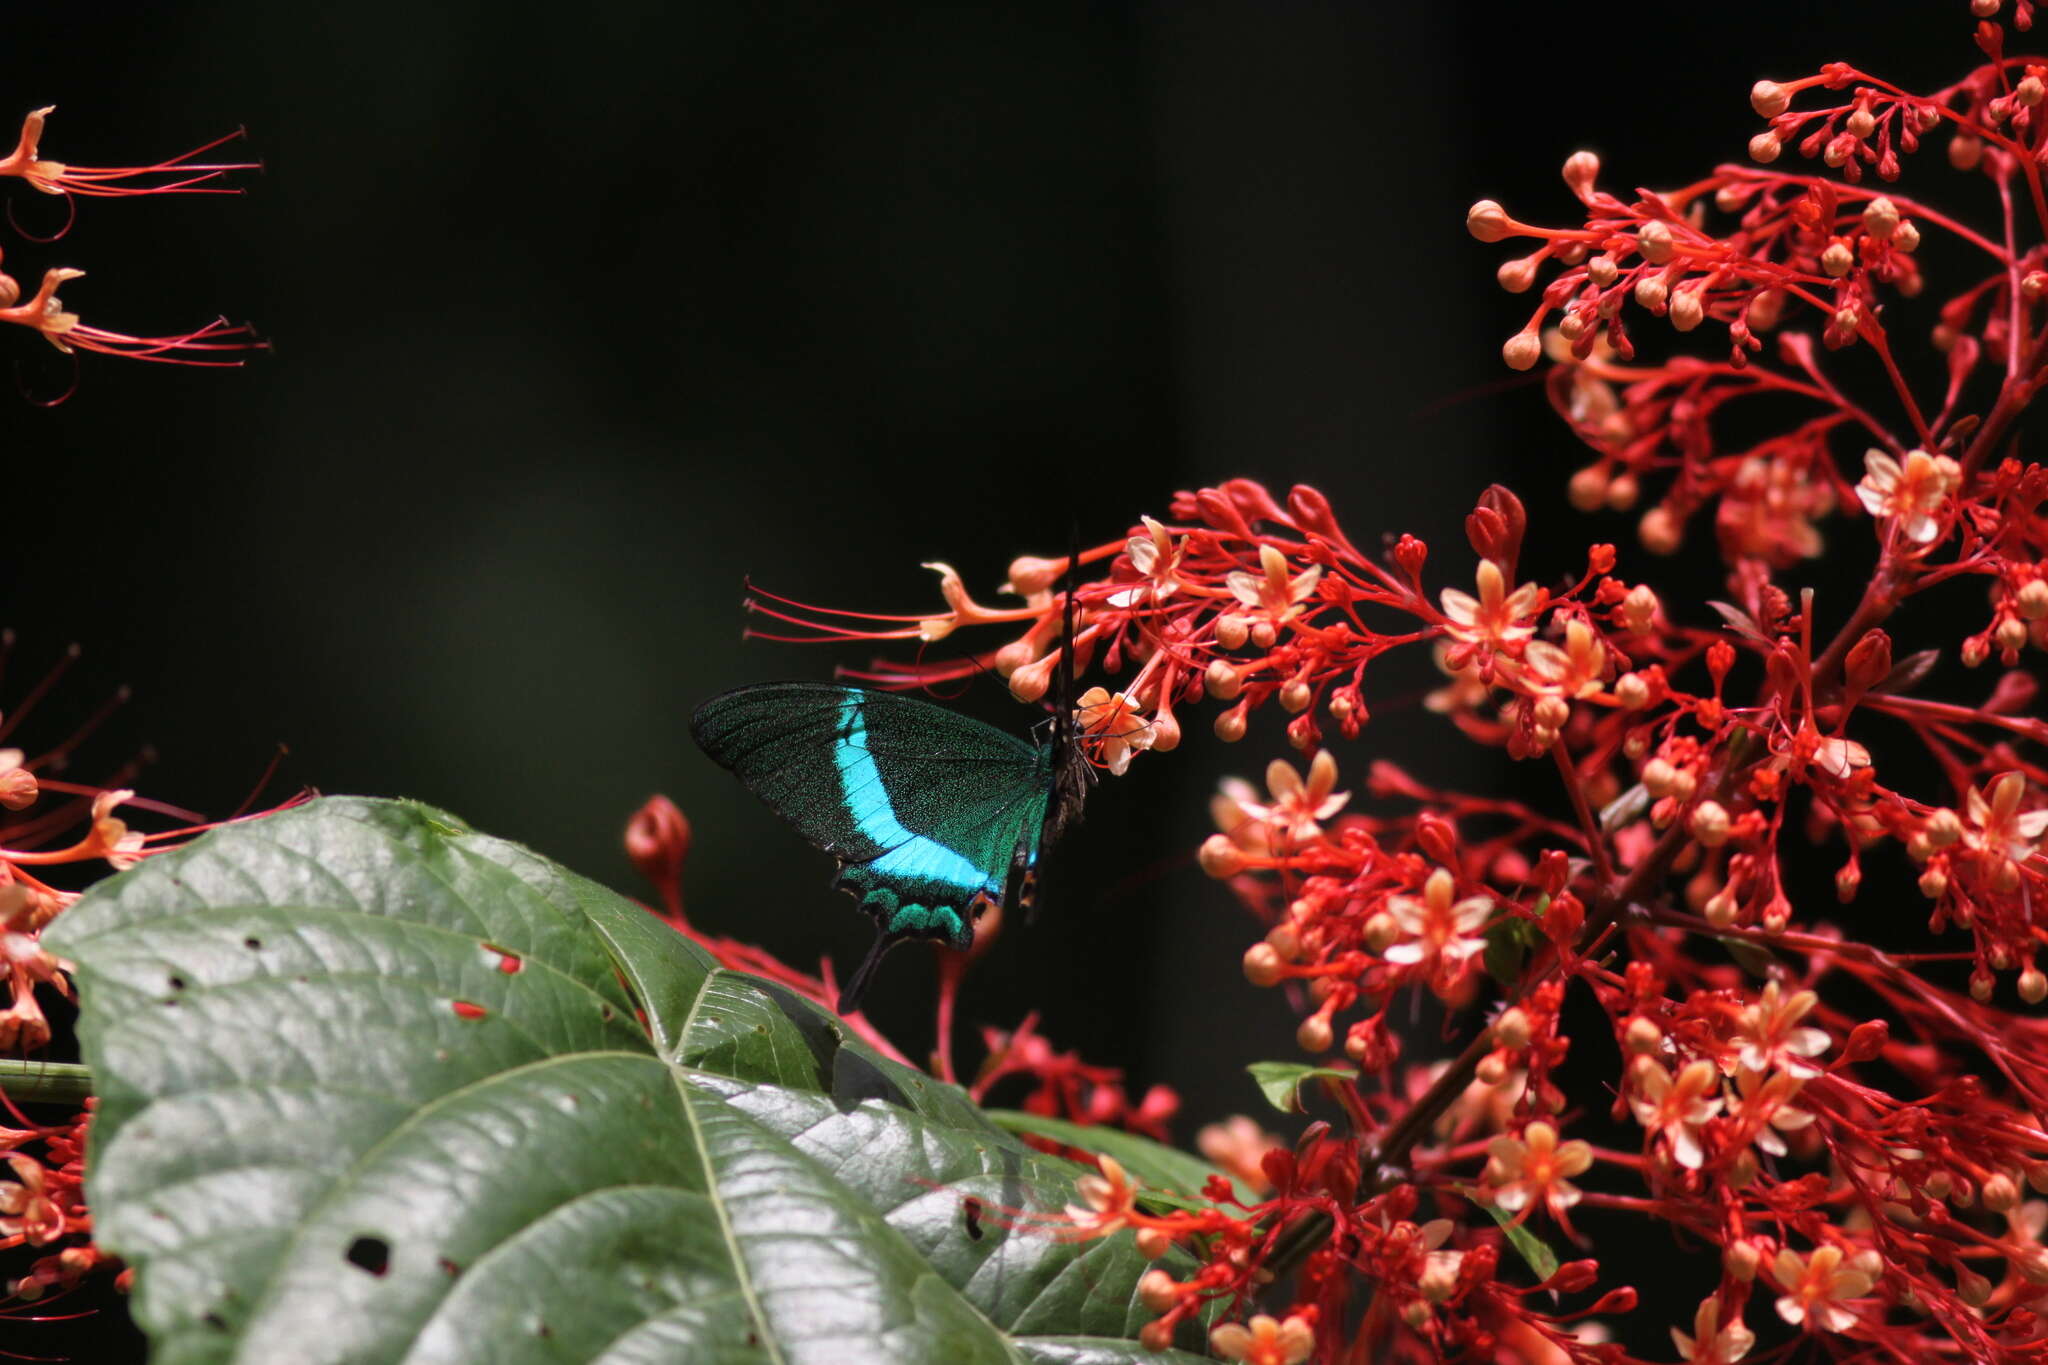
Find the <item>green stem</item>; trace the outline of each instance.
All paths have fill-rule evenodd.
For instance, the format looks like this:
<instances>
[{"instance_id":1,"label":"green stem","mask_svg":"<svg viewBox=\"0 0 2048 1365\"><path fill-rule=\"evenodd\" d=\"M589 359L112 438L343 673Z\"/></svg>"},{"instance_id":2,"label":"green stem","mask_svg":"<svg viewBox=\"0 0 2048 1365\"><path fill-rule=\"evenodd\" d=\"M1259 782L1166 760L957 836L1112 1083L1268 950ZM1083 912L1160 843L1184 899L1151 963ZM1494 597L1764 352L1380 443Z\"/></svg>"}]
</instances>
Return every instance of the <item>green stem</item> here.
<instances>
[{"instance_id":1,"label":"green stem","mask_svg":"<svg viewBox=\"0 0 2048 1365\"><path fill-rule=\"evenodd\" d=\"M23 1060L0 1059L0 1091L16 1103L62 1105L77 1109L93 1094L92 1073L88 1067L78 1064Z\"/></svg>"}]
</instances>

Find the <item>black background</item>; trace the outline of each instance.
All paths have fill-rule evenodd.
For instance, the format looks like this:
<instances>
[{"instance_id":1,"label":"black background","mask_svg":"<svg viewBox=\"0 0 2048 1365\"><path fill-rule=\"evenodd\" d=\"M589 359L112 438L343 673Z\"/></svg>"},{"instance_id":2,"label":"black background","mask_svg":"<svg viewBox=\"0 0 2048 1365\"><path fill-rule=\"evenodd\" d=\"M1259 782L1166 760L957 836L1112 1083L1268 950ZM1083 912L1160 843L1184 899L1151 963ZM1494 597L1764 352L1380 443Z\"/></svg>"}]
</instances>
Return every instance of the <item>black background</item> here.
<instances>
[{"instance_id":1,"label":"black background","mask_svg":"<svg viewBox=\"0 0 2048 1365\"><path fill-rule=\"evenodd\" d=\"M1016 552L1060 553L1072 518L1098 543L1187 487L1239 475L1321 486L1358 541L1409 530L1430 540L1438 583L1470 583L1459 518L1489 480L1509 481L1531 505L1530 571L1574 572L1589 540L1616 540L1638 566L1628 519L1571 514L1560 496L1577 447L1497 351L1527 312L1492 283L1504 251L1466 236L1464 208L1485 195L1536 221L1573 220L1556 168L1579 146L1602 151L1609 188L1683 183L1746 145L1749 83L1845 57L1924 87L1972 64L1965 4L1100 5L277 5L53 6L9 12L9 109L56 102L44 154L91 165L168 155L242 122L268 167L243 198L81 202L77 227L54 247L7 238L5 266L29 286L48 264L88 268L64 297L89 323L146 333L195 325L219 310L258 322L278 348L241 372L198 372L86 357L65 405L15 403L0 483L0 618L20 634L2 706L74 640L86 654L29 730L32 750L123 683L137 696L90 746L75 775L90 779L147 743L160 753L143 790L213 814L235 807L283 741L283 786L422 797L631 892L619 831L649 791L669 792L696 824L688 887L693 917L807 965L825 951L848 963L868 933L815 856L689 744L689 711L711 692L766 677L818 677L865 656L741 641L741 577L826 605L914 612L937 602L921 560L948 559L988 598ZM1038 927L1009 934L969 981L963 1021L1007 1026L1035 1007L1054 1041L1184 1093L1183 1142L1199 1120L1259 1105L1242 1065L1294 1052L1284 1002L1241 985L1247 922L1191 861L1218 773L1256 774L1286 747L1270 714L1234 749L1208 737L1201 712L1181 749L1105 783L1051 870ZM1418 711L1428 668L1393 666L1369 692L1377 719L1339 758L1349 779L1388 756L1438 783L1548 788ZM908 949L886 968L871 1011L914 1055L929 1044L930 972ZM32 392L64 384L66 370L29 334L0 338ZM988 682L957 703L1020 730L1031 717ZM16 188L28 225L60 221L60 206Z\"/></svg>"}]
</instances>

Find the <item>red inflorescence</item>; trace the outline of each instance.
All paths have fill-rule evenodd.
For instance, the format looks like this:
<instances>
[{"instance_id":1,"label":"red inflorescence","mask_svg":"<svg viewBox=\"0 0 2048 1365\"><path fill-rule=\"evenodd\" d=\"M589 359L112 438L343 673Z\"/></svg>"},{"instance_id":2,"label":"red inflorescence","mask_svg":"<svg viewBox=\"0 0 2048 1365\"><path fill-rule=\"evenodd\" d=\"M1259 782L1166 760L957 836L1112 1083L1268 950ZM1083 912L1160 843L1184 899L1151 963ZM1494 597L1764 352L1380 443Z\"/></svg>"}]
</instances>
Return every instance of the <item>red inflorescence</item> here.
<instances>
[{"instance_id":1,"label":"red inflorescence","mask_svg":"<svg viewBox=\"0 0 2048 1365\"><path fill-rule=\"evenodd\" d=\"M1208 701L1216 734L1234 741L1275 704L1307 769L1275 762L1263 787L1227 782L1199 859L1262 923L1243 965L1252 985L1294 987L1301 1048L1355 1074L1321 1084L1344 1113L1284 1148L1249 1125L1210 1132L1214 1208L1153 1213L1111 1162L1055 1224L1066 1237L1133 1231L1148 1255L1182 1244L1201 1264L1192 1277L1146 1276L1151 1345L1218 1299L1231 1309L1211 1345L1230 1360L1630 1360L1598 1317L1635 1305L1596 1256L1551 1266L1529 1238L1577 1241L1573 1212L1593 1208L1660 1223L1722 1259L1672 1343L1689 1362L1734 1362L1765 1334L1834 1359L2048 1361L2048 1146L2048 974L2041 968L2048 778L2023 650L2048 646L2048 471L2019 453L2017 423L2048 376L2047 62L2006 54L1998 0L1980 0L1979 65L1953 86L1917 95L1839 63L1803 80L1758 83L1752 158L1668 193L1608 194L1590 153L1565 164L1584 222L1537 228L1484 201L1467 218L1480 240L1533 239L1536 249L1499 270L1510 291L1543 290L1505 358L1520 369L1550 358L1549 396L1595 457L1569 479L1579 509L1637 510L1644 547L1674 553L1695 522L1711 526L1727 579L1722 601L1682 603L1622 574L1614 546L1593 544L1575 582L1520 581L1527 513L1506 489L1489 489L1469 516L1470 587L1430 583L1427 546L1411 536L1369 553L1306 486L1279 497L1244 479L1176 496L1165 515L1067 561L1020 558L1003 588L1022 605L985 607L940 563L943 612L889 618L813 608L757 590L753 609L810 639L933 642L986 626L1011 637L968 657L873 666L857 677L907 687L994 669L1023 701L1043 699L1064 651L1106 680L1083 700L1081 735L1105 768L1176 747L1186 714ZM1369 666L1402 647L1429 648L1445 676L1427 706L1473 740L1554 769L1559 796L1546 806L1436 786L1382 762L1345 781L1326 740L1367 726ZM1938 138L1999 221L1984 232L1892 186L1924 141ZM1598 1005L1622 1059L1601 1090L1567 1094L1565 1008L1575 995ZM1988 590L1989 611L1914 649L1893 644L1899 607L1972 578ZM1470 1039L1450 1063L1404 1063L1400 1027L1418 993L1441 1000ZM1867 548L1868 578L1858 600L1825 603L1794 577L1833 535ZM1929 673L1949 654L2009 669L1974 704L1928 695ZM1035 1108L1087 1118L1125 1118L1059 1089L1083 1067L1044 1048ZM1727 347L1641 359L1632 328L1666 319L1681 339L1712 322ZM1891 338L1920 305L1943 363L1918 383ZM1890 912L1910 897L1926 906L1923 944ZM1966 273L1947 303L1915 302L1957 269ZM1016 1040L990 1037L999 1070ZM1062 638L1069 575L1076 629Z\"/></svg>"},{"instance_id":2,"label":"red inflorescence","mask_svg":"<svg viewBox=\"0 0 2048 1365\"><path fill-rule=\"evenodd\" d=\"M6 1005L0 1009L0 1052L16 1056L45 1049L53 1035L43 1002L51 996L71 995L70 964L43 949L42 931L76 902L81 893L61 883L125 869L218 826L127 789L139 765L131 762L97 785L58 779L73 754L126 697L124 690L61 743L34 755L10 743L78 654L75 648L0 719L0 983ZM93 1102L64 1126L43 1126L24 1118L10 1097L0 1093L0 1153L7 1169L0 1177L0 1252L24 1246L41 1252L24 1274L0 1285L0 1299L37 1300L53 1288L72 1288L88 1271L119 1267L91 1242L92 1223L83 1199L85 1137ZM173 828L147 833L131 827L123 816L139 811L179 821ZM0 672L12 647L12 633L0 632ZM272 809L296 805L300 795Z\"/></svg>"}]
</instances>

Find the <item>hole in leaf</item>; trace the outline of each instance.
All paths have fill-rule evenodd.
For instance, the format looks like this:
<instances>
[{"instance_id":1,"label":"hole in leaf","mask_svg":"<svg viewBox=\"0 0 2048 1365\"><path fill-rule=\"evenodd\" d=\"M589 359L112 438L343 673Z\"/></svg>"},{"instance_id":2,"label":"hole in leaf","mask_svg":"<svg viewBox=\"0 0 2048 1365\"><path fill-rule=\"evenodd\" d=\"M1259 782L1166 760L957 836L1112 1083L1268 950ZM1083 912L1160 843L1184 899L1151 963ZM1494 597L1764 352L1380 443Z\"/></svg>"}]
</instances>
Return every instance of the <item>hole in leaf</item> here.
<instances>
[{"instance_id":1,"label":"hole in leaf","mask_svg":"<svg viewBox=\"0 0 2048 1365\"><path fill-rule=\"evenodd\" d=\"M459 1017L468 1020L480 1019L486 1016L487 1011L484 1007L468 1001L457 1000L452 1003L453 1012Z\"/></svg>"},{"instance_id":2,"label":"hole in leaf","mask_svg":"<svg viewBox=\"0 0 2048 1365\"><path fill-rule=\"evenodd\" d=\"M202 1322L210 1329L221 1332L225 1332L229 1330L228 1324L222 1316L213 1312L208 1312L202 1316Z\"/></svg>"},{"instance_id":3,"label":"hole in leaf","mask_svg":"<svg viewBox=\"0 0 2048 1365\"><path fill-rule=\"evenodd\" d=\"M609 1022L614 1016L614 1011L611 1006L606 1005L601 1008L600 1015L602 1021Z\"/></svg>"},{"instance_id":4,"label":"hole in leaf","mask_svg":"<svg viewBox=\"0 0 2048 1365\"><path fill-rule=\"evenodd\" d=\"M355 1266L375 1276L383 1276L389 1268L390 1246L384 1239L365 1236L353 1240L346 1253L346 1259Z\"/></svg>"},{"instance_id":5,"label":"hole in leaf","mask_svg":"<svg viewBox=\"0 0 2048 1365\"><path fill-rule=\"evenodd\" d=\"M480 945L499 971L509 975L518 973L523 969L524 963L520 955L487 942Z\"/></svg>"},{"instance_id":6,"label":"hole in leaf","mask_svg":"<svg viewBox=\"0 0 2048 1365\"><path fill-rule=\"evenodd\" d=\"M534 1331L536 1336L544 1339L552 1337L552 1329L545 1320L536 1320Z\"/></svg>"},{"instance_id":7,"label":"hole in leaf","mask_svg":"<svg viewBox=\"0 0 2048 1365\"><path fill-rule=\"evenodd\" d=\"M244 940L244 946L253 951L261 950L263 945L261 939L252 935Z\"/></svg>"},{"instance_id":8,"label":"hole in leaf","mask_svg":"<svg viewBox=\"0 0 2048 1365\"><path fill-rule=\"evenodd\" d=\"M174 991L181 991L186 989L187 984L184 978L177 975L173 975L168 978L167 984L169 988Z\"/></svg>"},{"instance_id":9,"label":"hole in leaf","mask_svg":"<svg viewBox=\"0 0 2048 1365\"><path fill-rule=\"evenodd\" d=\"M970 1197L963 1200L962 1206L965 1229L970 1239L978 1241L982 1236L982 1220L983 1207L980 1200Z\"/></svg>"}]
</instances>

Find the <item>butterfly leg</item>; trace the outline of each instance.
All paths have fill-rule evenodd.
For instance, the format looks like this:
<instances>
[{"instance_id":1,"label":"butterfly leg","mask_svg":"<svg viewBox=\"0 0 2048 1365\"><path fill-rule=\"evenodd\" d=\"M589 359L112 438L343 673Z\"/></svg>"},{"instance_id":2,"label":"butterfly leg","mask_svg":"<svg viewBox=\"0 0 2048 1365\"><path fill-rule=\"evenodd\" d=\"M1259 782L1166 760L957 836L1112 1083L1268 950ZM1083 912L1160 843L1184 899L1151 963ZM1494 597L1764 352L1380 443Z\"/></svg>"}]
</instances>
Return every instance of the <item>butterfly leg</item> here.
<instances>
[{"instance_id":1,"label":"butterfly leg","mask_svg":"<svg viewBox=\"0 0 2048 1365\"><path fill-rule=\"evenodd\" d=\"M890 947L898 940L886 932L878 932L873 944L853 974L842 987L836 1007L838 1013L844 1016L857 1010L880 962Z\"/></svg>"},{"instance_id":2,"label":"butterfly leg","mask_svg":"<svg viewBox=\"0 0 2048 1365\"><path fill-rule=\"evenodd\" d=\"M1012 908L1021 908L1025 913L1025 922L1028 926L1035 920L1036 904L1035 898L1036 880L1035 867L1036 839L1028 835L1019 839L1014 849L1004 891L1003 906L1005 913Z\"/></svg>"}]
</instances>

